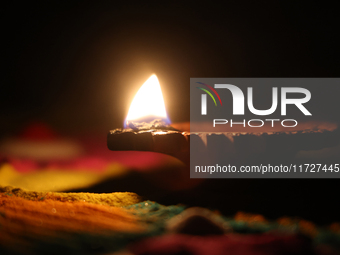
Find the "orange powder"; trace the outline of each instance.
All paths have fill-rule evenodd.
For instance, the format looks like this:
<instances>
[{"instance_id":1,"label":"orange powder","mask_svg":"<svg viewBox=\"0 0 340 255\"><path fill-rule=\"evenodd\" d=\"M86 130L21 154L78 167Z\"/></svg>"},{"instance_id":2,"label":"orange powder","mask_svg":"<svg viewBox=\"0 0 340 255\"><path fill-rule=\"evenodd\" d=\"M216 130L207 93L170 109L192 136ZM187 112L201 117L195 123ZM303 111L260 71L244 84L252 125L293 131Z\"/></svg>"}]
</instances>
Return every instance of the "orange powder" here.
<instances>
[{"instance_id":1,"label":"orange powder","mask_svg":"<svg viewBox=\"0 0 340 255\"><path fill-rule=\"evenodd\" d=\"M20 244L19 246L29 248L33 242L49 238L53 238L62 236L64 238L72 234L81 233L85 233L97 235L111 235L115 233L141 233L145 231L147 227L136 216L132 215L130 211L122 208L103 205L93 204L85 202L63 202L47 199L40 201L32 201L11 195L0 194L0 247L3 247Z\"/></svg>"}]
</instances>

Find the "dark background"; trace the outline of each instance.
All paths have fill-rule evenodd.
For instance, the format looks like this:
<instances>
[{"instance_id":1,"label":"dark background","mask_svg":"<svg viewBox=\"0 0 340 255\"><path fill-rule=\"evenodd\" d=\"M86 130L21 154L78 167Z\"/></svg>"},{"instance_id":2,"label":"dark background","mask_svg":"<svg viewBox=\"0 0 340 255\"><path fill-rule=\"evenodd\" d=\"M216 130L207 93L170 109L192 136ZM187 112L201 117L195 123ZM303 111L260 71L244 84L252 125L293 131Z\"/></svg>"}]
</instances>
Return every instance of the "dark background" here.
<instances>
[{"instance_id":1,"label":"dark background","mask_svg":"<svg viewBox=\"0 0 340 255\"><path fill-rule=\"evenodd\" d=\"M339 21L335 6L323 5L312 3L245 3L227 2L222 5L217 4L146 2L128 3L111 1L87 2L82 1L34 2L20 3L15 1L2 7L2 61L4 65L1 78L0 127L2 134L15 131L30 121L40 120L48 123L61 131L72 132L80 130L105 132L116 127L121 127L132 99L137 90L152 73L157 74L161 84L169 117L174 122L189 121L189 77L339 77L339 41L337 37Z\"/></svg>"},{"instance_id":2,"label":"dark background","mask_svg":"<svg viewBox=\"0 0 340 255\"><path fill-rule=\"evenodd\" d=\"M157 74L161 84L169 117L174 122L189 121L189 77L339 77L339 21L337 8L328 4L293 2L238 3L234 2L200 4L192 2L166 3L162 1L153 2L59 1L31 2L24 3L13 1L2 6L2 68L0 97L0 137L16 133L27 124L34 121L46 122L60 132L71 134L79 132L96 132L106 135L108 130L122 126L130 103L137 90L152 73ZM228 187L246 187L247 199L252 202L247 207L239 201L234 207L225 204L228 213L239 209L263 213L273 217L295 214L323 222L336 218L337 180L272 180L247 182L239 180L227 183ZM224 192L217 190L221 197L215 197L215 207L223 203ZM216 180L210 187L224 186L221 180ZM288 186L290 191L286 197L284 191ZM261 192L254 193L257 187L262 187ZM235 194L235 190L228 189L228 194ZM261 196L267 198L256 201Z\"/></svg>"}]
</instances>

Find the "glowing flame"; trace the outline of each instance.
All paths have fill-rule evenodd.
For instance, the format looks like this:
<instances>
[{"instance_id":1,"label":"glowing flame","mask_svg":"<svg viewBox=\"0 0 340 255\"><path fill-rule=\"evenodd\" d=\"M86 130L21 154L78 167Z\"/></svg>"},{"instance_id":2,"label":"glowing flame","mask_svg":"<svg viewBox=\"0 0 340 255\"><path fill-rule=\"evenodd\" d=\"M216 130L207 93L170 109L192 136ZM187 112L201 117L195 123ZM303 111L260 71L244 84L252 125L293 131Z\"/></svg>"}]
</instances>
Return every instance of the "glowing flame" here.
<instances>
[{"instance_id":1,"label":"glowing flame","mask_svg":"<svg viewBox=\"0 0 340 255\"><path fill-rule=\"evenodd\" d=\"M168 124L169 121L167 115L164 102L162 93L159 82L156 75L152 75L141 87L138 91L133 100L130 106L128 114L126 119L126 123L137 121L144 121L148 122L156 119L160 119Z\"/></svg>"}]
</instances>

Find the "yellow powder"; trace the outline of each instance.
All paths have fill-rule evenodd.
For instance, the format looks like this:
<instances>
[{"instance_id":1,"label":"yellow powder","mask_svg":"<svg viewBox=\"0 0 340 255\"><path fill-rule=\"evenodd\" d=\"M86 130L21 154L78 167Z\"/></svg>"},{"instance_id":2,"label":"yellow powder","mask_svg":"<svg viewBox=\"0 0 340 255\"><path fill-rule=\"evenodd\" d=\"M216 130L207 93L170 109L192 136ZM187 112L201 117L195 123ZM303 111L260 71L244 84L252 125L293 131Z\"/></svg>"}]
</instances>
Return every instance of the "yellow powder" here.
<instances>
[{"instance_id":1,"label":"yellow powder","mask_svg":"<svg viewBox=\"0 0 340 255\"><path fill-rule=\"evenodd\" d=\"M131 192L120 192L96 194L94 193L72 193L50 192L27 191L20 188L16 188L9 186L4 187L0 186L0 195L7 196L15 196L23 198L28 200L39 201L43 201L47 199L55 201L66 202L86 202L94 204L98 204L111 206L118 207L135 204L141 202L142 198L136 194Z\"/></svg>"},{"instance_id":2,"label":"yellow powder","mask_svg":"<svg viewBox=\"0 0 340 255\"><path fill-rule=\"evenodd\" d=\"M105 172L98 173L89 171L69 171L64 169L62 170L47 170L41 169L41 170L29 173L19 173L9 164L0 165L0 186L10 186L19 187L27 190L42 191L63 191L88 187L101 182L102 181L109 178L115 178L128 173L127 169L118 164L112 164L108 166Z\"/></svg>"}]
</instances>

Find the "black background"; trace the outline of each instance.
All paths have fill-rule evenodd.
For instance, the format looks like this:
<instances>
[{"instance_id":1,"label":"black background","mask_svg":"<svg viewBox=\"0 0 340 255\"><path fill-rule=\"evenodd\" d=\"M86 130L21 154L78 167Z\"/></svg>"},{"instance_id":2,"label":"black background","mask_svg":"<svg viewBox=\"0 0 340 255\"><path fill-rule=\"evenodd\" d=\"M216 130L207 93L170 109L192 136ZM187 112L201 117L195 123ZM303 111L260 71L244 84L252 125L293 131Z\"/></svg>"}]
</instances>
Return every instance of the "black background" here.
<instances>
[{"instance_id":1,"label":"black background","mask_svg":"<svg viewBox=\"0 0 340 255\"><path fill-rule=\"evenodd\" d=\"M298 2L233 2L200 4L196 2L154 2L60 1L22 2L13 1L2 6L2 68L0 96L0 136L13 134L29 122L40 121L48 123L60 132L69 133L94 131L105 134L112 128L122 127L130 103L137 90L152 73L157 74L161 84L169 117L174 122L189 121L189 77L339 77L339 20L336 6L311 2L306 3ZM335 202L338 198L336 191L337 180L285 180L270 183L262 193L276 195L270 188L283 190L290 186L289 198L284 199L284 194L278 194L281 206L271 207L271 197L259 204L257 208L244 207L239 209L265 213L276 217L290 212L312 219L318 219L318 212L324 212L319 218L320 223L336 217ZM257 181L247 188L251 197L253 187L264 186ZM243 185L241 181L235 181L239 187ZM216 199L220 204L224 195ZM256 201L256 195L248 199Z\"/></svg>"},{"instance_id":2,"label":"black background","mask_svg":"<svg viewBox=\"0 0 340 255\"><path fill-rule=\"evenodd\" d=\"M221 5L217 4L146 2L129 3L108 1L90 2L79 1L37 2L20 3L15 1L2 7L3 12L2 33L2 58L4 66L2 72L0 109L1 129L4 133L17 130L26 123L36 120L44 121L62 131L93 130L105 131L121 126L127 113L129 105L135 93L144 81L153 73L158 75L165 98L168 114L173 122L189 121L189 77L338 77L339 55L337 34L339 21L335 7L313 3L244 3L228 2Z\"/></svg>"}]
</instances>

